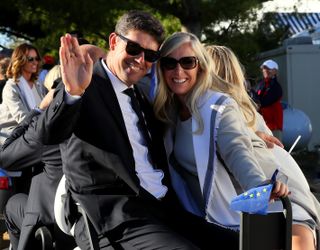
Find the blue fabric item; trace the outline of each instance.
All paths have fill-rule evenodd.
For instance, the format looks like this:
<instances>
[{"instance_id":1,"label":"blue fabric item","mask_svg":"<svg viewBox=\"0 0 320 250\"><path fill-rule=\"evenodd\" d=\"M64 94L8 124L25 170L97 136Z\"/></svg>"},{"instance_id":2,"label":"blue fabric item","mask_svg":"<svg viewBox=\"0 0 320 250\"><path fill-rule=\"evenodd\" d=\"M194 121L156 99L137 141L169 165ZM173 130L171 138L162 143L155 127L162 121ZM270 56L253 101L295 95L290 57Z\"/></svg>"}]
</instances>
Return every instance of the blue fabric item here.
<instances>
[{"instance_id":1,"label":"blue fabric item","mask_svg":"<svg viewBox=\"0 0 320 250\"><path fill-rule=\"evenodd\" d=\"M12 186L13 182L12 184L12 180L10 176L8 176L8 175L5 170L4 170L0 168L0 177L7 177L9 182L9 186Z\"/></svg>"},{"instance_id":2,"label":"blue fabric item","mask_svg":"<svg viewBox=\"0 0 320 250\"><path fill-rule=\"evenodd\" d=\"M0 177L4 177L7 176L6 172L0 168Z\"/></svg>"},{"instance_id":3,"label":"blue fabric item","mask_svg":"<svg viewBox=\"0 0 320 250\"><path fill-rule=\"evenodd\" d=\"M278 170L276 170L272 176L270 184L259 186L251 189L239 195L232 200L230 204L230 208L233 210L237 211L246 212L252 214L260 214L264 215L267 214L268 206L270 198L271 193L276 179L276 176L278 172Z\"/></svg>"}]
</instances>

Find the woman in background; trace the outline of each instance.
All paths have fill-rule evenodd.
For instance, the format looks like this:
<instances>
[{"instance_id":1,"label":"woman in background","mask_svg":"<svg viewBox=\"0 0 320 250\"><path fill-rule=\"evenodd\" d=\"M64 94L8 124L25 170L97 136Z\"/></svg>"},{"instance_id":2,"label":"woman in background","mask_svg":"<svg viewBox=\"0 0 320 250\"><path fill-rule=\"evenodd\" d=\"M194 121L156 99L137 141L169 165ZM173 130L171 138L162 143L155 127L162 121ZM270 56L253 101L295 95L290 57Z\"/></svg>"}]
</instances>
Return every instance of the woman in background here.
<instances>
[{"instance_id":1,"label":"woman in background","mask_svg":"<svg viewBox=\"0 0 320 250\"><path fill-rule=\"evenodd\" d=\"M26 116L30 111L38 106L44 96L44 91L37 81L38 75L40 68L40 55L37 49L32 45L24 43L15 48L12 55L10 64L9 65L6 74L8 79L2 93L3 102L1 106L0 125L1 131L0 144L9 136L12 131Z\"/></svg>"}]
</instances>

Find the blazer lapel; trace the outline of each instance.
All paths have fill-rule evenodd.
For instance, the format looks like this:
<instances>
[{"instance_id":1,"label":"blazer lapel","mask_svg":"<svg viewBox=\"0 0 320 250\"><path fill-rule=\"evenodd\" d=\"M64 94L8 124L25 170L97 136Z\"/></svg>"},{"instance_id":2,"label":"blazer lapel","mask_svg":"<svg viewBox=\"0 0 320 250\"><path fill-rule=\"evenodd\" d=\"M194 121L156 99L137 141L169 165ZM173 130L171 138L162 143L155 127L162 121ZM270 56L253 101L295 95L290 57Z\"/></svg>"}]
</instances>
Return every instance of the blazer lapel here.
<instances>
[{"instance_id":1,"label":"blazer lapel","mask_svg":"<svg viewBox=\"0 0 320 250\"><path fill-rule=\"evenodd\" d=\"M126 129L124 120L120 106L115 92L112 86L111 82L106 73L100 61L95 64L94 69L93 78L95 89L94 94L99 95L104 105L105 109L107 109L108 115L113 117L115 121L118 126L118 128L122 135L119 135L119 137L126 138L127 142L123 146L120 153L121 158L125 165L118 165L116 171L123 180L125 180L135 191L137 188L133 186L140 182L139 181L136 174L135 175L134 161L131 144ZM128 179L128 173L132 177ZM131 180L135 180L132 184Z\"/></svg>"},{"instance_id":2,"label":"blazer lapel","mask_svg":"<svg viewBox=\"0 0 320 250\"><path fill-rule=\"evenodd\" d=\"M126 129L119 103L114 90L112 86L111 82L106 73L102 65L101 61L99 61L94 65L94 70L93 77L96 77L95 81L97 82L97 87L102 99L103 100L105 105L118 124L120 129L124 135L128 136L127 135Z\"/></svg>"},{"instance_id":3,"label":"blazer lapel","mask_svg":"<svg viewBox=\"0 0 320 250\"><path fill-rule=\"evenodd\" d=\"M30 111L30 109L24 94L23 92L18 84L13 85L13 88L15 88L17 92L18 92L22 102L25 108L29 111Z\"/></svg>"}]
</instances>

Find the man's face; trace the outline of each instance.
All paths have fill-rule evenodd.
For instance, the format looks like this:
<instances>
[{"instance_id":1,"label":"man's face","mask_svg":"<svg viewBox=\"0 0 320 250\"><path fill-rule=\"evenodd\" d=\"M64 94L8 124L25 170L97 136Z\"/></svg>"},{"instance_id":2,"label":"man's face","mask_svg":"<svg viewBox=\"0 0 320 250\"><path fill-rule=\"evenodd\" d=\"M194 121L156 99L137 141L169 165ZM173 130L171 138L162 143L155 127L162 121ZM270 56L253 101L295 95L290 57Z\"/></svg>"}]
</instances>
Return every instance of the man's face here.
<instances>
[{"instance_id":1,"label":"man's face","mask_svg":"<svg viewBox=\"0 0 320 250\"><path fill-rule=\"evenodd\" d=\"M109 54L107 58L107 64L110 70L124 83L129 86L136 83L144 76L152 66L152 62L146 61L145 58L145 52L143 51L136 55L131 55L127 53L126 49L127 43L127 39L138 44L145 49L156 51L158 50L159 46L158 42L150 35L144 32L136 30L131 30L126 34L119 34L123 36L122 38L115 33L110 34L109 41L110 46L110 50Z\"/></svg>"}]
</instances>

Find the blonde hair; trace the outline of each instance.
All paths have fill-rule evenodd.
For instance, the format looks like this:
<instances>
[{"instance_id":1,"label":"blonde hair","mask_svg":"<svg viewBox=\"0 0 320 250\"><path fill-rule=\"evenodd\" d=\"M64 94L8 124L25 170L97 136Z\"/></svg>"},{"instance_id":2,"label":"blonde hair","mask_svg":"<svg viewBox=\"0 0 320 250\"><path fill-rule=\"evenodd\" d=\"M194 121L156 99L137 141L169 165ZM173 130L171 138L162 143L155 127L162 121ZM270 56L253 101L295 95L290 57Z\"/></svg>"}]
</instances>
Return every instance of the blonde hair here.
<instances>
[{"instance_id":1,"label":"blonde hair","mask_svg":"<svg viewBox=\"0 0 320 250\"><path fill-rule=\"evenodd\" d=\"M38 58L41 58L40 55L39 51L33 46L29 44L25 43L22 44L15 48L12 54L10 63L7 70L6 75L9 78L13 78L13 79L16 83L18 79L22 74L22 69L24 65L28 62L27 57L27 55L30 50L34 50L36 53ZM40 60L37 66L37 71L31 75L31 79L29 79L33 82L37 80L41 65Z\"/></svg>"},{"instance_id":2,"label":"blonde hair","mask_svg":"<svg viewBox=\"0 0 320 250\"><path fill-rule=\"evenodd\" d=\"M211 54L213 61L213 69L215 74L216 74L225 81L224 92L228 93L238 104L240 107L246 120L248 126L255 130L256 120L256 107L246 91L245 82L244 72L243 67L234 53L228 47L215 45L207 45L206 47L207 51Z\"/></svg>"},{"instance_id":3,"label":"blonde hair","mask_svg":"<svg viewBox=\"0 0 320 250\"><path fill-rule=\"evenodd\" d=\"M61 77L61 72L60 65L56 65L51 69L49 70L45 77L44 84L44 85L48 91L52 89L51 88L55 80Z\"/></svg>"},{"instance_id":4,"label":"blonde hair","mask_svg":"<svg viewBox=\"0 0 320 250\"><path fill-rule=\"evenodd\" d=\"M191 91L186 96L186 105L190 112L197 122L198 126L195 133L201 133L203 130L203 121L199 112L197 100L201 96L209 89L220 92L227 93L225 86L227 84L213 72L213 61L211 57L199 40L196 36L190 33L182 32L176 32L165 40L160 49L161 57L167 56L183 44L189 43L197 58L199 63L196 83ZM175 119L177 115L179 104L174 95L167 86L160 63L157 63L157 71L159 82L158 88L154 105L155 116L159 119L167 123L175 123Z\"/></svg>"}]
</instances>

